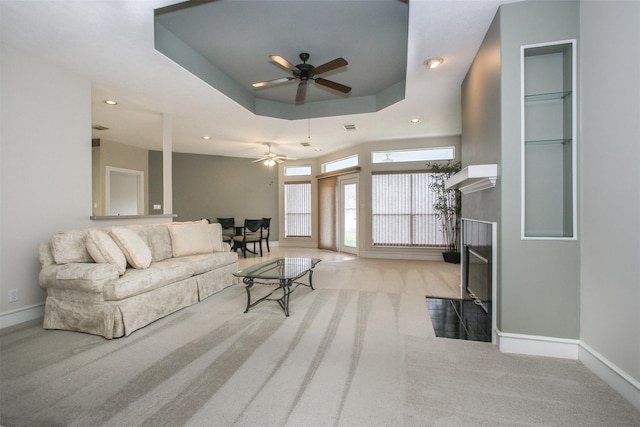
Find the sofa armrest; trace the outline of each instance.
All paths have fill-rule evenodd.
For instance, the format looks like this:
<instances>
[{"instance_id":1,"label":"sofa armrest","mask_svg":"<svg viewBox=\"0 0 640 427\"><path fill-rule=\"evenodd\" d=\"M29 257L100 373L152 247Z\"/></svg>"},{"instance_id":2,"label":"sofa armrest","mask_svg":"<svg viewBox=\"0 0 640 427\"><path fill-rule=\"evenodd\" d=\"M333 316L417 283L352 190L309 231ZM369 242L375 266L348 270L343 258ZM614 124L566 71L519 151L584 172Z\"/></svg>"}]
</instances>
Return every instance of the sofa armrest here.
<instances>
[{"instance_id":1,"label":"sofa armrest","mask_svg":"<svg viewBox=\"0 0 640 427\"><path fill-rule=\"evenodd\" d=\"M104 285L119 278L119 274L115 266L105 263L68 263L70 264L52 265L48 265L42 268L39 274L39 278L40 286L45 289L49 288L70 289L88 292L102 293Z\"/></svg>"}]
</instances>

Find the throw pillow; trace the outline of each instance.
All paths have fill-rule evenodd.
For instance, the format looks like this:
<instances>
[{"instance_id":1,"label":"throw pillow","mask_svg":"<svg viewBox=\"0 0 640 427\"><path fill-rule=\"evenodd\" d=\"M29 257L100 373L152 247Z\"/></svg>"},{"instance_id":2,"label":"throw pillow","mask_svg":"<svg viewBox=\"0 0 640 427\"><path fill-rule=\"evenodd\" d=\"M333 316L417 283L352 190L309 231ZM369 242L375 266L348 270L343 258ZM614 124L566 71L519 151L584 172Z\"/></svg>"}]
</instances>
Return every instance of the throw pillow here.
<instances>
[{"instance_id":1,"label":"throw pillow","mask_svg":"<svg viewBox=\"0 0 640 427\"><path fill-rule=\"evenodd\" d=\"M206 224L207 229L208 227L209 236L212 246L214 252L224 252L225 250L223 245L222 234L222 226L218 223Z\"/></svg>"},{"instance_id":2,"label":"throw pillow","mask_svg":"<svg viewBox=\"0 0 640 427\"><path fill-rule=\"evenodd\" d=\"M93 261L86 248L85 244L86 230L72 230L65 232L57 233L52 236L51 241L53 254L56 264L93 262Z\"/></svg>"},{"instance_id":3,"label":"throw pillow","mask_svg":"<svg viewBox=\"0 0 640 427\"><path fill-rule=\"evenodd\" d=\"M182 223L169 225L169 232L171 236L173 251L173 256L176 257L199 254L209 253L213 253L213 248L208 231L208 224L199 222L195 223Z\"/></svg>"},{"instance_id":4,"label":"throw pillow","mask_svg":"<svg viewBox=\"0 0 640 427\"><path fill-rule=\"evenodd\" d=\"M107 263L113 265L117 268L119 275L123 275L126 270L127 261L124 255L118 246L108 234L99 230L89 230L86 237L85 242L86 247L93 260L97 263Z\"/></svg>"},{"instance_id":5,"label":"throw pillow","mask_svg":"<svg viewBox=\"0 0 640 427\"><path fill-rule=\"evenodd\" d=\"M152 260L152 255L150 249L141 237L133 230L123 227L112 227L110 234L114 241L122 251L127 261L133 268L140 269L144 269L148 268Z\"/></svg>"}]
</instances>

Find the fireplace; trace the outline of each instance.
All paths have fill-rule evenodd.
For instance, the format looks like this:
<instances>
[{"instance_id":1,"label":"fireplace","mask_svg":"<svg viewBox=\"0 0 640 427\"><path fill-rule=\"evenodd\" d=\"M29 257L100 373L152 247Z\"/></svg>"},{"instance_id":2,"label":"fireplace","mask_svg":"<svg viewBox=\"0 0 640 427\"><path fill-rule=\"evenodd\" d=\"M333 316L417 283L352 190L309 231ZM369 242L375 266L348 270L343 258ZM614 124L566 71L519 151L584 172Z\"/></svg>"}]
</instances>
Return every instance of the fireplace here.
<instances>
[{"instance_id":1,"label":"fireplace","mask_svg":"<svg viewBox=\"0 0 640 427\"><path fill-rule=\"evenodd\" d=\"M462 242L463 254L463 263L462 270L463 288L467 295L465 297L472 300L487 313L489 314L492 301L493 267L493 224L485 222L466 219L463 222Z\"/></svg>"}]
</instances>

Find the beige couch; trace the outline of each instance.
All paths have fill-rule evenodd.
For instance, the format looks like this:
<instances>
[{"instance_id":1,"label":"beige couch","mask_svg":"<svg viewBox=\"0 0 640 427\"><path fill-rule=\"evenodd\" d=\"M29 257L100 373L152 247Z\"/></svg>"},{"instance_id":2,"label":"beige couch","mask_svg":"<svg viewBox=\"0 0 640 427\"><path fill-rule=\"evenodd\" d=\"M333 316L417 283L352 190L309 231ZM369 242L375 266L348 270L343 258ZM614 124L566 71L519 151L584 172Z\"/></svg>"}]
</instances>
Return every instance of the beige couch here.
<instances>
[{"instance_id":1,"label":"beige couch","mask_svg":"<svg viewBox=\"0 0 640 427\"><path fill-rule=\"evenodd\" d=\"M75 230L57 233L46 243L40 244L40 286L47 292L43 328L48 329L63 329L100 335L108 339L126 336L156 320L197 302L237 282L232 273L238 270L237 253L231 252L228 244L222 242L220 225L203 222L175 223Z\"/></svg>"}]
</instances>

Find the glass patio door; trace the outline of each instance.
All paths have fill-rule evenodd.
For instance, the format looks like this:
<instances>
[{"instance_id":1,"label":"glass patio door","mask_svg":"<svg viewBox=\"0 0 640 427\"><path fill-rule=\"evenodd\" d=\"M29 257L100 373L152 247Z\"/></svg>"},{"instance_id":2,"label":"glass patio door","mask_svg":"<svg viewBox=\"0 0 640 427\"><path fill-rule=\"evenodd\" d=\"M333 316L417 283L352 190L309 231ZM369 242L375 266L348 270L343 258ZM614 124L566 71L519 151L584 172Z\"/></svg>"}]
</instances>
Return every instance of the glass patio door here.
<instances>
[{"instance_id":1,"label":"glass patio door","mask_svg":"<svg viewBox=\"0 0 640 427\"><path fill-rule=\"evenodd\" d=\"M357 178L345 178L340 180L340 216L339 239L339 251L358 255L358 185Z\"/></svg>"}]
</instances>

